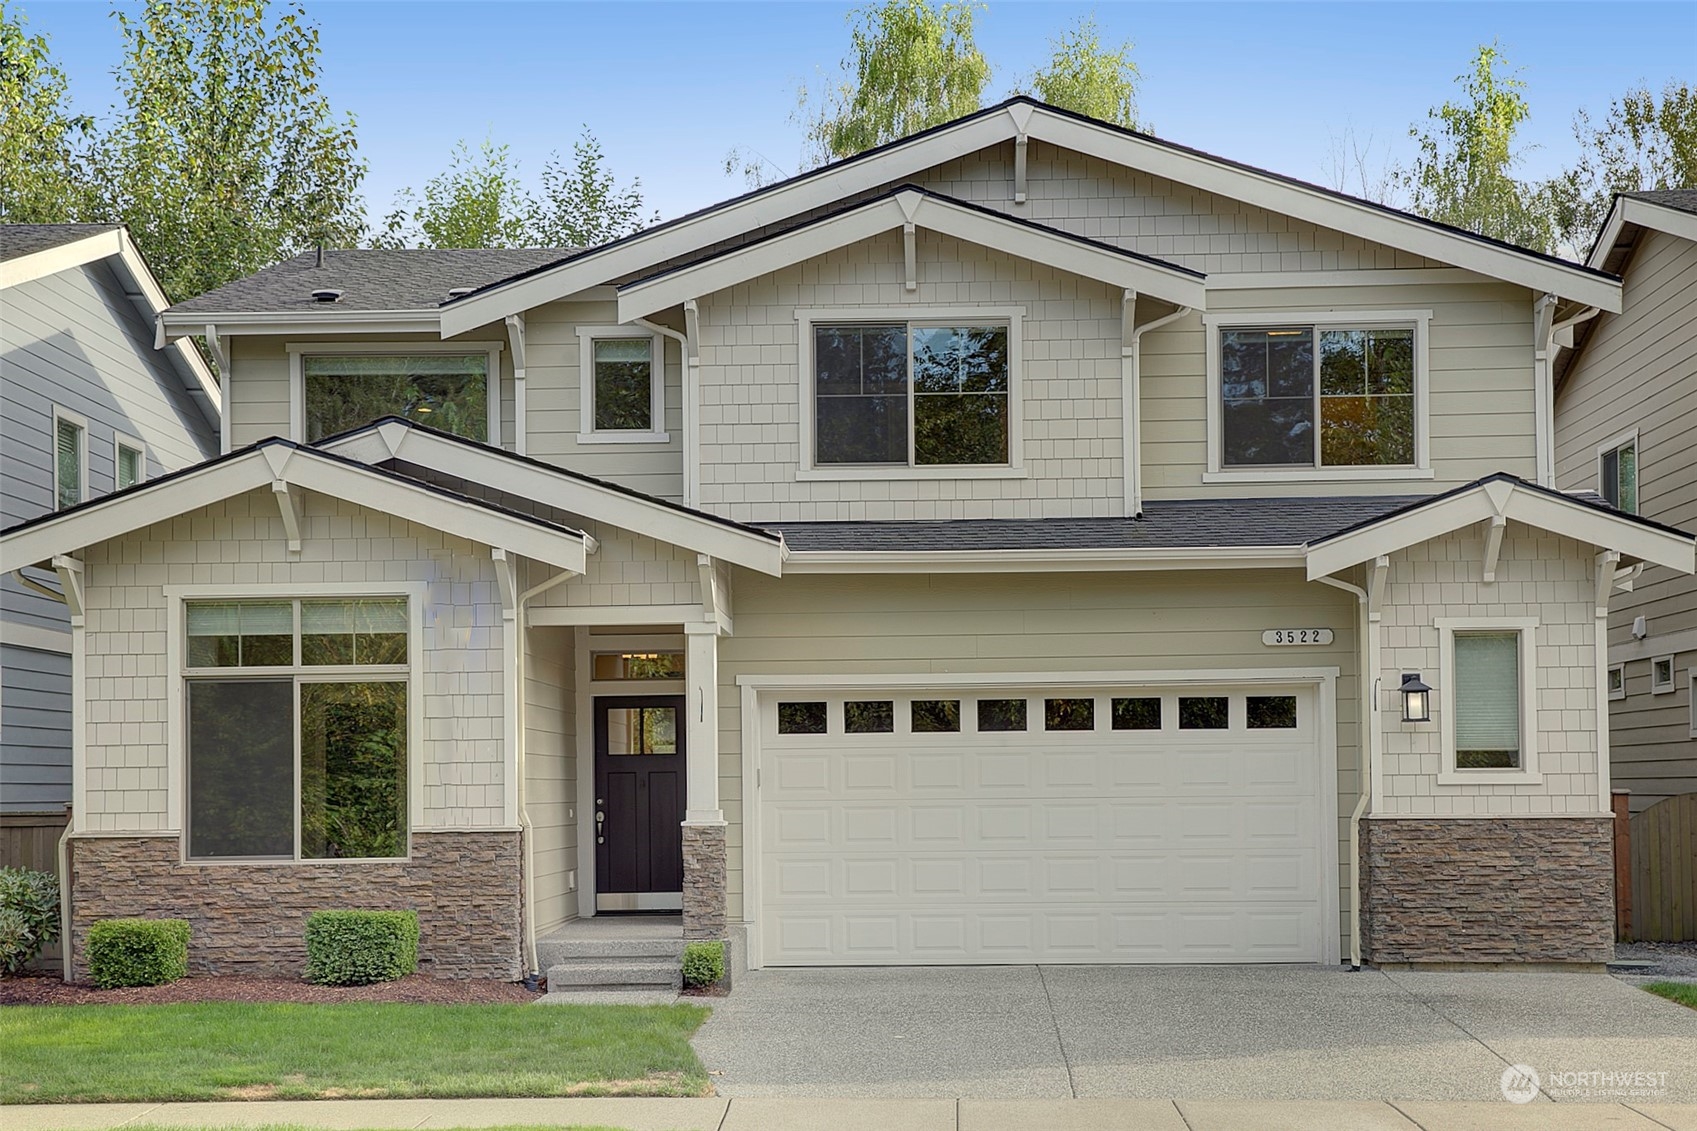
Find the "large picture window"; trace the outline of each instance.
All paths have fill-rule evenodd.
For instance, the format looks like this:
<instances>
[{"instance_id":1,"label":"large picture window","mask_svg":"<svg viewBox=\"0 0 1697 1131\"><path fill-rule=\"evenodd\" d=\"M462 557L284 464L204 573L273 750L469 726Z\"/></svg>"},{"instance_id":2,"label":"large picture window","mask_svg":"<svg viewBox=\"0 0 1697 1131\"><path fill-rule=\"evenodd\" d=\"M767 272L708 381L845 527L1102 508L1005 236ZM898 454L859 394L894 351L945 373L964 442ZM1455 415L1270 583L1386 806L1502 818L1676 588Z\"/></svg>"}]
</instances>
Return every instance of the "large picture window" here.
<instances>
[{"instance_id":1,"label":"large picture window","mask_svg":"<svg viewBox=\"0 0 1697 1131\"><path fill-rule=\"evenodd\" d=\"M1220 408L1219 463L1224 469L1410 467L1417 463L1417 332L1414 326L1291 325L1221 327L1217 342Z\"/></svg>"},{"instance_id":2,"label":"large picture window","mask_svg":"<svg viewBox=\"0 0 1697 1131\"><path fill-rule=\"evenodd\" d=\"M490 356L487 352L457 353L306 355L302 360L305 441L310 442L360 427L384 416L396 416L481 442L489 440Z\"/></svg>"},{"instance_id":3,"label":"large picture window","mask_svg":"<svg viewBox=\"0 0 1697 1131\"><path fill-rule=\"evenodd\" d=\"M195 859L380 859L406 856L408 836L409 613L405 598L197 601L186 603L185 716L188 780L188 856Z\"/></svg>"},{"instance_id":4,"label":"large picture window","mask_svg":"<svg viewBox=\"0 0 1697 1131\"><path fill-rule=\"evenodd\" d=\"M1010 329L1006 324L891 322L857 324L844 322L812 324L814 440L813 463L820 466L1006 466L1010 461L1011 409Z\"/></svg>"}]
</instances>

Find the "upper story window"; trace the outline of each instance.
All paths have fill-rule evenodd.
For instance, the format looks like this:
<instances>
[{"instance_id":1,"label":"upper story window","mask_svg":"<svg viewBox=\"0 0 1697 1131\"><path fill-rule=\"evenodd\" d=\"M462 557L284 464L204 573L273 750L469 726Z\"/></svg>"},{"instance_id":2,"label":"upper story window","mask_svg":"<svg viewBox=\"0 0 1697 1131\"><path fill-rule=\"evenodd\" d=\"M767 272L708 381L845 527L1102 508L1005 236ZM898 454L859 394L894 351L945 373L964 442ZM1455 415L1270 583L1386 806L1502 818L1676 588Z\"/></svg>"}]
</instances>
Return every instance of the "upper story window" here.
<instances>
[{"instance_id":1,"label":"upper story window","mask_svg":"<svg viewBox=\"0 0 1697 1131\"><path fill-rule=\"evenodd\" d=\"M54 504L56 509L64 509L82 503L87 498L87 423L80 417L55 407L53 416L54 426L54 459L53 470Z\"/></svg>"},{"instance_id":2,"label":"upper story window","mask_svg":"<svg viewBox=\"0 0 1697 1131\"><path fill-rule=\"evenodd\" d=\"M670 440L664 429L664 357L663 338L642 327L629 326L579 327L582 424L579 443L662 443Z\"/></svg>"},{"instance_id":3,"label":"upper story window","mask_svg":"<svg viewBox=\"0 0 1697 1131\"><path fill-rule=\"evenodd\" d=\"M114 438L114 489L121 490L133 486L145 479L145 446L140 440L119 434Z\"/></svg>"},{"instance_id":4,"label":"upper story window","mask_svg":"<svg viewBox=\"0 0 1697 1131\"><path fill-rule=\"evenodd\" d=\"M409 347L305 353L301 347L289 347L296 356L296 435L309 443L357 428L385 416L395 416L481 442L490 442L499 432L494 381L498 353L480 342L475 349L432 350Z\"/></svg>"},{"instance_id":5,"label":"upper story window","mask_svg":"<svg viewBox=\"0 0 1697 1131\"><path fill-rule=\"evenodd\" d=\"M406 856L408 831L409 611L405 598L191 601L186 604L184 736L187 768L188 857L198 859L266 858L273 859L392 858Z\"/></svg>"},{"instance_id":6,"label":"upper story window","mask_svg":"<svg viewBox=\"0 0 1697 1131\"><path fill-rule=\"evenodd\" d=\"M1425 470L1424 311L1393 316L1375 314L1345 321L1315 316L1245 316L1249 321L1215 319L1210 326L1211 421L1210 474L1342 478L1354 475L1421 475Z\"/></svg>"},{"instance_id":7,"label":"upper story window","mask_svg":"<svg viewBox=\"0 0 1697 1131\"><path fill-rule=\"evenodd\" d=\"M1010 332L1007 324L897 322L889 323L815 323L812 327L814 441L814 465L957 466L1005 466L1009 463L1012 431Z\"/></svg>"},{"instance_id":8,"label":"upper story window","mask_svg":"<svg viewBox=\"0 0 1697 1131\"><path fill-rule=\"evenodd\" d=\"M1637 449L1638 437L1635 431L1598 447L1598 491L1611 505L1623 511L1634 514L1638 513L1638 458Z\"/></svg>"}]
</instances>

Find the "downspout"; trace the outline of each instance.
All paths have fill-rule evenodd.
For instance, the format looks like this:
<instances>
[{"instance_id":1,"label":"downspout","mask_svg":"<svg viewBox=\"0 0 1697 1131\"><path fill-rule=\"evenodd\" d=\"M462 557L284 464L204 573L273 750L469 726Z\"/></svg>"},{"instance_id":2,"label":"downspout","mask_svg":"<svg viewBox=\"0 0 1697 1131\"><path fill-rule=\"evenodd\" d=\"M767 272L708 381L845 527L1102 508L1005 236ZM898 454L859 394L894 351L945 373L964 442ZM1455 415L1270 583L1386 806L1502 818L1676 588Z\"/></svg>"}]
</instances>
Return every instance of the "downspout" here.
<instances>
[{"instance_id":1,"label":"downspout","mask_svg":"<svg viewBox=\"0 0 1697 1131\"><path fill-rule=\"evenodd\" d=\"M693 333L687 334L644 318L635 318L632 323L677 342L680 347L680 378L681 398L680 413L682 430L684 503L687 507L698 505L695 479L697 475L695 431L697 412L695 401L699 394L695 370L698 362ZM696 316L694 299L685 303L686 324L693 330Z\"/></svg>"},{"instance_id":2,"label":"downspout","mask_svg":"<svg viewBox=\"0 0 1697 1131\"><path fill-rule=\"evenodd\" d=\"M565 570L520 593L515 602L514 626L519 638L516 653L516 689L514 709L518 714L515 742L515 772L517 776L517 813L522 845L523 903L522 914L525 974L533 976L541 974L537 967L537 936L534 913L534 834L527 807L526 741L527 728L525 724L526 682L525 658L528 644L527 604L533 598L561 583L579 575Z\"/></svg>"},{"instance_id":3,"label":"downspout","mask_svg":"<svg viewBox=\"0 0 1697 1131\"><path fill-rule=\"evenodd\" d=\"M1355 595L1358 601L1358 619L1360 707L1360 735L1358 741L1358 800L1350 818L1350 962L1352 970L1360 970L1362 963L1361 944L1360 827L1371 801L1371 751L1376 742L1375 699L1378 667L1370 661L1376 650L1377 631L1371 620L1369 593L1363 588L1330 576L1314 579Z\"/></svg>"},{"instance_id":4,"label":"downspout","mask_svg":"<svg viewBox=\"0 0 1697 1131\"><path fill-rule=\"evenodd\" d=\"M1126 501L1128 517L1139 517L1143 508L1141 380L1141 342L1143 334L1173 322L1191 313L1194 308L1181 306L1167 315L1140 326L1133 324L1128 335L1122 334L1122 342L1129 341L1122 345L1122 379L1124 391L1122 426L1126 440L1124 447L1125 479L1128 486ZM1136 292L1127 290L1121 318L1134 317Z\"/></svg>"}]
</instances>

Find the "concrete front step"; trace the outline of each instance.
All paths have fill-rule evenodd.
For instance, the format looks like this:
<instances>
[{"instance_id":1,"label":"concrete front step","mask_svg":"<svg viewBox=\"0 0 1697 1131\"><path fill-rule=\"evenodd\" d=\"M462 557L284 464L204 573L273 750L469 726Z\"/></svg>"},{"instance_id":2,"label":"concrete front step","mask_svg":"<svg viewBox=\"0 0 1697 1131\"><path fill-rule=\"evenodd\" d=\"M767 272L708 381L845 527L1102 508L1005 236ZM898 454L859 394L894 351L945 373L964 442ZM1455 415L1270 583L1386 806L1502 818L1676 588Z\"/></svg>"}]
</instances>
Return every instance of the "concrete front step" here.
<instances>
[{"instance_id":1,"label":"concrete front step","mask_svg":"<svg viewBox=\"0 0 1697 1131\"><path fill-rule=\"evenodd\" d=\"M681 969L677 962L648 960L644 961L593 962L571 962L556 964L548 968L548 989L550 993L580 990L595 991L632 989L649 990L660 988L681 989Z\"/></svg>"},{"instance_id":2,"label":"concrete front step","mask_svg":"<svg viewBox=\"0 0 1697 1131\"><path fill-rule=\"evenodd\" d=\"M686 942L683 938L615 939L544 939L537 940L537 955L540 968L547 969L556 964L578 961L619 961L649 959L664 959L675 964L680 962Z\"/></svg>"}]
</instances>

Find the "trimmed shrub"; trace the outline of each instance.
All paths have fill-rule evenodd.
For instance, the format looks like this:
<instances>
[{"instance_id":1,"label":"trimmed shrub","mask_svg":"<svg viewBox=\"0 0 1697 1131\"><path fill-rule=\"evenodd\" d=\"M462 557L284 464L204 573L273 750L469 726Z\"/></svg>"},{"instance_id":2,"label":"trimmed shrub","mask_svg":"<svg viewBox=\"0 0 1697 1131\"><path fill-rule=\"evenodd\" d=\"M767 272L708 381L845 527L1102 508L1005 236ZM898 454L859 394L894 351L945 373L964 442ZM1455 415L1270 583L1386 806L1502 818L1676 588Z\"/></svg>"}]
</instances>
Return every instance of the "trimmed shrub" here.
<instances>
[{"instance_id":1,"label":"trimmed shrub","mask_svg":"<svg viewBox=\"0 0 1697 1131\"><path fill-rule=\"evenodd\" d=\"M398 979L416 971L420 933L416 911L375 911L339 910L314 912L308 919L305 930L309 981L329 985L361 985Z\"/></svg>"},{"instance_id":2,"label":"trimmed shrub","mask_svg":"<svg viewBox=\"0 0 1697 1131\"><path fill-rule=\"evenodd\" d=\"M190 924L184 919L115 919L97 922L90 927L87 943L87 960L91 979L100 989L167 984L187 974L187 947L190 937Z\"/></svg>"},{"instance_id":3,"label":"trimmed shrub","mask_svg":"<svg viewBox=\"0 0 1697 1131\"><path fill-rule=\"evenodd\" d=\"M57 878L50 873L12 867L0 868L0 973L18 974L39 954L43 947L58 939L60 928L60 896Z\"/></svg>"},{"instance_id":4,"label":"trimmed shrub","mask_svg":"<svg viewBox=\"0 0 1697 1131\"><path fill-rule=\"evenodd\" d=\"M721 981L725 975L725 944L721 941L700 941L687 944L682 954L682 972L684 984L693 987L709 987Z\"/></svg>"}]
</instances>

